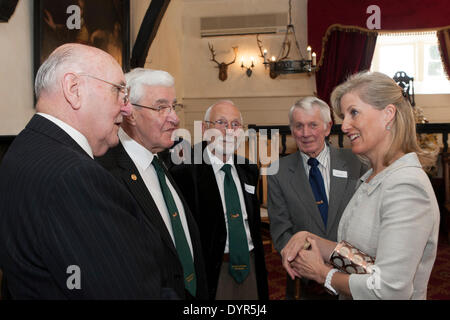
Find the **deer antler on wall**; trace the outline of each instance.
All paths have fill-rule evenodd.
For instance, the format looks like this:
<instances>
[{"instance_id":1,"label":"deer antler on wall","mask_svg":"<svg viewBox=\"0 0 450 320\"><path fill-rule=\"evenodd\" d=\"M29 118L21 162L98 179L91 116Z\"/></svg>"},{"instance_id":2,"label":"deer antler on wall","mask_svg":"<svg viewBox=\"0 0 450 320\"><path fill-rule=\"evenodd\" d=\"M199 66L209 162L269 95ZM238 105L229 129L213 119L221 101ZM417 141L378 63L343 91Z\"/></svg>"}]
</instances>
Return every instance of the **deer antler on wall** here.
<instances>
[{"instance_id":1,"label":"deer antler on wall","mask_svg":"<svg viewBox=\"0 0 450 320\"><path fill-rule=\"evenodd\" d=\"M218 68L219 68L219 78L221 81L225 81L228 77L227 73L228 69L228 66L234 63L236 59L237 55L238 47L233 47L234 53L234 58L231 62L227 63L223 62L218 62L215 58L216 54L212 44L208 43L208 45L212 55L211 61L215 62L216 63Z\"/></svg>"}]
</instances>

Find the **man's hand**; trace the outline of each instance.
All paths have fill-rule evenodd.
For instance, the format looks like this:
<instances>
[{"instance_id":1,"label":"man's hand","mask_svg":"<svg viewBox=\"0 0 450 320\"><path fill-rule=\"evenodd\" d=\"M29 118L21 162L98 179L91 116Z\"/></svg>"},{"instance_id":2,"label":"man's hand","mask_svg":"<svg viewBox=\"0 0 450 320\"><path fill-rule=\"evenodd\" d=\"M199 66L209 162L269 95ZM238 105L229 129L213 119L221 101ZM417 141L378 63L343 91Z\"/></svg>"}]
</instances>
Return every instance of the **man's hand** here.
<instances>
[{"instance_id":1,"label":"man's hand","mask_svg":"<svg viewBox=\"0 0 450 320\"><path fill-rule=\"evenodd\" d=\"M306 238L310 236L309 232L304 231L300 231L292 236L291 238L285 246L281 251L282 260L282 264L293 281L297 277L301 277L300 274L291 267L291 263L297 256L300 251L304 249L307 243Z\"/></svg>"},{"instance_id":2,"label":"man's hand","mask_svg":"<svg viewBox=\"0 0 450 320\"><path fill-rule=\"evenodd\" d=\"M331 268L325 264L323 260L316 242L314 239L308 238L307 241L311 243L311 250L301 250L293 262L289 265L295 272L297 274L308 279L314 280L320 284L324 284L326 276Z\"/></svg>"}]
</instances>

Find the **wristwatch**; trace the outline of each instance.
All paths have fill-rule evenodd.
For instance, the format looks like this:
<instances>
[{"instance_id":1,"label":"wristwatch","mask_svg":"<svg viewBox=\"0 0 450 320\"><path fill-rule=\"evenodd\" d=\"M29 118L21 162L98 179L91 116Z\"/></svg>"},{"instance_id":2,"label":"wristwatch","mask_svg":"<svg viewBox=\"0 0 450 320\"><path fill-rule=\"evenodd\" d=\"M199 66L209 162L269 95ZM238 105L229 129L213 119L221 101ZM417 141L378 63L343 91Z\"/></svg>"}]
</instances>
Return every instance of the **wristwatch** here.
<instances>
[{"instance_id":1,"label":"wristwatch","mask_svg":"<svg viewBox=\"0 0 450 320\"><path fill-rule=\"evenodd\" d=\"M334 268L329 271L326 277L324 284L325 289L331 294L334 295L338 295L338 292L332 287L331 282L332 278L334 274L335 273L339 271L339 270Z\"/></svg>"}]
</instances>

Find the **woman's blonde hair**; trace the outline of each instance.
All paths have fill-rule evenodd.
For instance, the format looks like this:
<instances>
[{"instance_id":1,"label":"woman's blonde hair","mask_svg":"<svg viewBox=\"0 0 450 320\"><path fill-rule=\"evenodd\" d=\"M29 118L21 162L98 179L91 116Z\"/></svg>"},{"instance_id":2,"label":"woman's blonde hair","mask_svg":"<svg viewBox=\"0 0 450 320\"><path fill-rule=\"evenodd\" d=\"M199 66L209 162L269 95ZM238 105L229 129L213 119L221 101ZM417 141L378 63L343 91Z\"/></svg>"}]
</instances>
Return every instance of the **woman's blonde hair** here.
<instances>
[{"instance_id":1,"label":"woman's blonde hair","mask_svg":"<svg viewBox=\"0 0 450 320\"><path fill-rule=\"evenodd\" d=\"M396 107L395 117L390 124L392 137L392 141L388 150L384 157L383 164L386 166L392 163L396 154L400 151L404 153L415 152L418 156L423 166L427 165L431 159L429 154L422 150L418 143L416 133L416 124L411 104L404 94L402 89L391 77L379 72L362 72L350 76L347 81L336 87L333 91L330 99L334 112L343 120L343 115L341 111L341 100L344 95L350 92L357 95L361 100L378 110L382 110L387 106L391 104Z\"/></svg>"}]
</instances>

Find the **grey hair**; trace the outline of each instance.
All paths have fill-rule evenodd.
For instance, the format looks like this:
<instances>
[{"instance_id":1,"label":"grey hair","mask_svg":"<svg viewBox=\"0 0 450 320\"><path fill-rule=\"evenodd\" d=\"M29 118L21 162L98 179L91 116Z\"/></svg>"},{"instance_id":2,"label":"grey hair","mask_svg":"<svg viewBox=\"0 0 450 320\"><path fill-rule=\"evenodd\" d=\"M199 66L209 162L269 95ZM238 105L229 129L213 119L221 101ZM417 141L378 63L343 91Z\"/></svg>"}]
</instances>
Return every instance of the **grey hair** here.
<instances>
[{"instance_id":1,"label":"grey hair","mask_svg":"<svg viewBox=\"0 0 450 320\"><path fill-rule=\"evenodd\" d=\"M74 55L73 53L74 49L72 46L65 46L54 51L44 62L40 67L37 73L35 80L35 91L36 99L38 99L43 91L48 91L54 89L56 85L57 79L57 73L61 66L65 65L68 61L72 59Z\"/></svg>"},{"instance_id":2,"label":"grey hair","mask_svg":"<svg viewBox=\"0 0 450 320\"><path fill-rule=\"evenodd\" d=\"M211 111L213 108L215 106L222 103L227 103L232 105L238 108L234 103L233 101L224 99L222 100L217 101L208 107L205 113L204 117L204 121L210 121L210 115ZM241 124L243 124L243 118L241 112L239 112L240 116Z\"/></svg>"},{"instance_id":3,"label":"grey hair","mask_svg":"<svg viewBox=\"0 0 450 320\"><path fill-rule=\"evenodd\" d=\"M290 109L288 114L289 118L289 123L291 127L293 123L293 113L295 109L301 109L307 112L312 112L313 108L318 107L321 115L322 120L323 120L326 127L328 123L332 121L331 118L331 111L329 105L324 101L316 97L312 96L308 96L297 101L295 103Z\"/></svg>"},{"instance_id":4,"label":"grey hair","mask_svg":"<svg viewBox=\"0 0 450 320\"><path fill-rule=\"evenodd\" d=\"M175 81L172 75L165 71L140 68L136 68L125 74L127 85L131 88L130 97L130 103L138 103L144 94L144 90L143 86L155 86L170 87L174 87Z\"/></svg>"}]
</instances>

